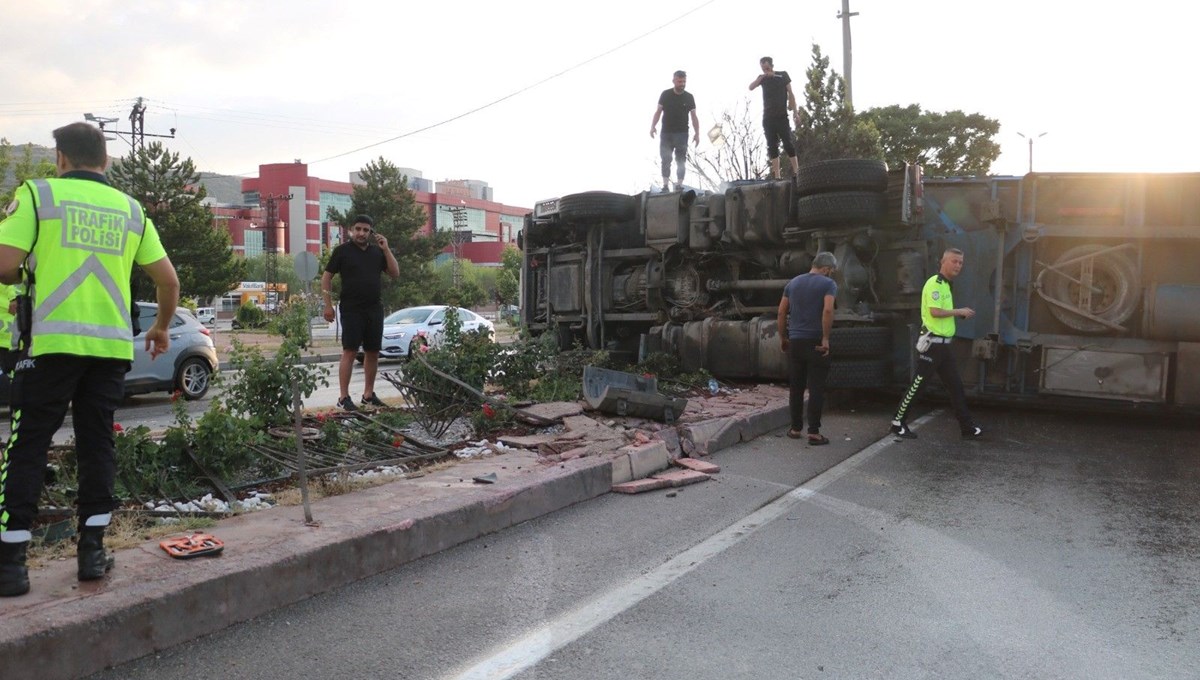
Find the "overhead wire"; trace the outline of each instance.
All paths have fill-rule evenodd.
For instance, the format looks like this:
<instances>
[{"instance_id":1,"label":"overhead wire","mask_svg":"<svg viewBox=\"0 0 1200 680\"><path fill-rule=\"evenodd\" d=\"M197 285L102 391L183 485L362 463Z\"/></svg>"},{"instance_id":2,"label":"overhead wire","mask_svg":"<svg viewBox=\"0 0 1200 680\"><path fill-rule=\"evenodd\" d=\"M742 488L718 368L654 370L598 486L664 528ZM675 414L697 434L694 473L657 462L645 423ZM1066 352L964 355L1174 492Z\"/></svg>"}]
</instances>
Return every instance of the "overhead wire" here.
<instances>
[{"instance_id":1,"label":"overhead wire","mask_svg":"<svg viewBox=\"0 0 1200 680\"><path fill-rule=\"evenodd\" d=\"M677 22L719 0L707 0L707 1L660 25L607 50L529 85L477 107L438 122L371 144L313 161L312 163L318 163L343 157L424 132L448 124L492 107L600 59L643 39Z\"/></svg>"}]
</instances>

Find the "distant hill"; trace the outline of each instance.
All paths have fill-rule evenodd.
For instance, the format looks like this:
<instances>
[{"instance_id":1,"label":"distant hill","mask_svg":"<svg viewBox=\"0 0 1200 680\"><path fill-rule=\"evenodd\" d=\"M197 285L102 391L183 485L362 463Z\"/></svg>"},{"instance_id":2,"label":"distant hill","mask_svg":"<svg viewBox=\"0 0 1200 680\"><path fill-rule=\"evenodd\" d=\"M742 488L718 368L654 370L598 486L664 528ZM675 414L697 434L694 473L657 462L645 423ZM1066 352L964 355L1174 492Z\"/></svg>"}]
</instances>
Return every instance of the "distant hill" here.
<instances>
[{"instance_id":1,"label":"distant hill","mask_svg":"<svg viewBox=\"0 0 1200 680\"><path fill-rule=\"evenodd\" d=\"M210 199L221 205L241 205L243 201L241 186L241 177L229 176L206 172L200 172L201 182L206 188ZM9 147L9 164L4 174L0 178L0 196L5 194L15 185L14 168L24 154L25 144L12 143ZM54 163L56 151L52 148L33 144L32 149L32 156L35 163L44 160Z\"/></svg>"},{"instance_id":2,"label":"distant hill","mask_svg":"<svg viewBox=\"0 0 1200 680\"><path fill-rule=\"evenodd\" d=\"M220 205L243 205L243 197L241 186L242 177L222 175L208 172L200 172L200 183L205 186L208 198Z\"/></svg>"}]
</instances>

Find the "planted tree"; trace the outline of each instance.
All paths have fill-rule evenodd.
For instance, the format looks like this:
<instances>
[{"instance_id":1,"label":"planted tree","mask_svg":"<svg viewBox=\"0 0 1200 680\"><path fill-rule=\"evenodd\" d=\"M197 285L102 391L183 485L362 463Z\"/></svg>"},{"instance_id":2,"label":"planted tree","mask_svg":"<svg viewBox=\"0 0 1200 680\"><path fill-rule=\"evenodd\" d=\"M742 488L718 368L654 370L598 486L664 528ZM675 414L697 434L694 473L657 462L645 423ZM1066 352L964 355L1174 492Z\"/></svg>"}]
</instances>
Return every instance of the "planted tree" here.
<instances>
[{"instance_id":1,"label":"planted tree","mask_svg":"<svg viewBox=\"0 0 1200 680\"><path fill-rule=\"evenodd\" d=\"M858 117L845 99L845 83L843 78L829 67L829 58L822 55L820 48L815 42L812 47L812 62L806 73L803 96L796 115L796 152L801 164L829 159L848 158L881 159L883 154L879 144L879 133L869 120Z\"/></svg>"},{"instance_id":2,"label":"planted tree","mask_svg":"<svg viewBox=\"0 0 1200 680\"><path fill-rule=\"evenodd\" d=\"M140 201L157 228L164 247L178 274L181 295L205 299L225 294L244 279L245 265L231 250L231 237L226 230L216 227L210 211L203 203L206 193L191 159L181 159L179 154L168 151L160 142L153 143L115 162L108 176L113 185ZM135 268L132 285L135 299L153 299L154 285L140 269Z\"/></svg>"},{"instance_id":3,"label":"planted tree","mask_svg":"<svg viewBox=\"0 0 1200 680\"><path fill-rule=\"evenodd\" d=\"M501 268L496 281L496 291L499 302L503 305L517 304L522 256L521 251L514 246L510 244L505 246L501 253Z\"/></svg>"},{"instance_id":4,"label":"planted tree","mask_svg":"<svg viewBox=\"0 0 1200 680\"><path fill-rule=\"evenodd\" d=\"M428 221L428 215L407 185L407 179L397 166L382 158L367 164L360 172L363 184L354 186L351 209L343 213L331 208L328 217L332 221L345 226L352 224L354 216L360 214L370 215L374 221L374 229L386 237L399 265L400 275L397 280L384 279L382 295L385 310L422 304L429 301L430 284L433 279L432 260L449 242L449 235L441 233L425 235L420 232ZM340 277L335 277L335 283L340 284Z\"/></svg>"}]
</instances>

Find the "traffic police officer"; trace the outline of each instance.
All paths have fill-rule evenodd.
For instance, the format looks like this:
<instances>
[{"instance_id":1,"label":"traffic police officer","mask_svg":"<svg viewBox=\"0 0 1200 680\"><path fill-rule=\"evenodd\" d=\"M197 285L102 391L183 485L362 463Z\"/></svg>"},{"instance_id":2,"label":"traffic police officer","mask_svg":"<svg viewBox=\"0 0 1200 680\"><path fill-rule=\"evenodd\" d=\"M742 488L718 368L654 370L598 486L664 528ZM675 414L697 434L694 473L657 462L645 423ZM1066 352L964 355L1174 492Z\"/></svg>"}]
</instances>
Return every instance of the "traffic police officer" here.
<instances>
[{"instance_id":1,"label":"traffic police officer","mask_svg":"<svg viewBox=\"0 0 1200 680\"><path fill-rule=\"evenodd\" d=\"M11 432L0 467L0 596L22 595L30 590L25 558L43 482L49 446L70 405L72 410L79 479L78 501L79 535L77 550L78 579L101 579L114 563L103 547L103 535L114 508L115 451L113 428L114 412L124 394L124 377L133 358L130 279L134 262L141 266L156 284L159 314L146 335L146 347L153 357L169 349L168 326L178 303L178 277L161 244L156 229L136 200L108 185L103 173L108 160L103 132L87 123L74 123L55 130L57 178L24 182L0 227L0 283L24 283L26 293L18 298L17 321L21 342L12 384Z\"/></svg>"},{"instance_id":2,"label":"traffic police officer","mask_svg":"<svg viewBox=\"0 0 1200 680\"><path fill-rule=\"evenodd\" d=\"M892 434L909 440L918 437L909 427L907 421L908 410L924 386L936 372L947 390L964 439L982 437L982 429L975 424L967 407L963 386L950 345L956 333L956 318L971 319L975 313L970 307L954 308L951 282L961 272L964 260L963 251L951 247L942 254L939 273L929 278L923 288L921 302L922 334L929 334L929 347L919 353L916 376L903 397L891 425Z\"/></svg>"}]
</instances>

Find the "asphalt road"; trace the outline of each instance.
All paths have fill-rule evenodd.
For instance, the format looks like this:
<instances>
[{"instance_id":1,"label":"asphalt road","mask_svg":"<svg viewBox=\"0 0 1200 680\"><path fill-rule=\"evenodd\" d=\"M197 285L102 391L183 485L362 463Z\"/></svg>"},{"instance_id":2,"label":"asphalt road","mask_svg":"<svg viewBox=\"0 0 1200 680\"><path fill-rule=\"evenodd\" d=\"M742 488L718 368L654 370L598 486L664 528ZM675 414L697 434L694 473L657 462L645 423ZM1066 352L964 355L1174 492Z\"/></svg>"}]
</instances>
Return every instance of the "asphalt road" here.
<instances>
[{"instance_id":1,"label":"asphalt road","mask_svg":"<svg viewBox=\"0 0 1200 680\"><path fill-rule=\"evenodd\" d=\"M230 678L501 678L586 680L672 678L1194 678L1200 665L1200 452L1195 425L1016 411L981 411L990 438L963 444L952 419L944 414L918 426L919 440L896 443L885 436L887 405L862 404L828 414L824 429L833 445L813 449L776 434L720 452L710 459L724 468L713 482L630 497L612 494L476 541L93 677L130 679L203 676Z\"/></svg>"}]
</instances>

